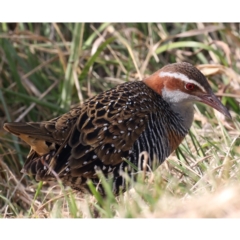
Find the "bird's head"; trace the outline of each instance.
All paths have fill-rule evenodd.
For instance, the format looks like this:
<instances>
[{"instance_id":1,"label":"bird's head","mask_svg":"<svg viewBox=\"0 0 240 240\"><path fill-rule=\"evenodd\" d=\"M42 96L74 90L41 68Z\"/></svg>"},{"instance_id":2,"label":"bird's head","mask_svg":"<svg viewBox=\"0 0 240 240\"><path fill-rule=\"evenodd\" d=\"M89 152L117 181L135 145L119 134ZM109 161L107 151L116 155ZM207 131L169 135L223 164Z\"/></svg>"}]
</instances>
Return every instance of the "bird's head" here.
<instances>
[{"instance_id":1,"label":"bird's head","mask_svg":"<svg viewBox=\"0 0 240 240\"><path fill-rule=\"evenodd\" d=\"M226 116L226 117L231 118L231 116L227 109L215 95L213 92L211 87L203 74L196 68L192 65L188 63L183 62L181 63L176 63L167 65L147 78L143 80L147 86L148 86L163 97L164 100L171 104L185 104L183 105L192 104L195 102L201 102L206 104L214 108Z\"/></svg>"}]
</instances>

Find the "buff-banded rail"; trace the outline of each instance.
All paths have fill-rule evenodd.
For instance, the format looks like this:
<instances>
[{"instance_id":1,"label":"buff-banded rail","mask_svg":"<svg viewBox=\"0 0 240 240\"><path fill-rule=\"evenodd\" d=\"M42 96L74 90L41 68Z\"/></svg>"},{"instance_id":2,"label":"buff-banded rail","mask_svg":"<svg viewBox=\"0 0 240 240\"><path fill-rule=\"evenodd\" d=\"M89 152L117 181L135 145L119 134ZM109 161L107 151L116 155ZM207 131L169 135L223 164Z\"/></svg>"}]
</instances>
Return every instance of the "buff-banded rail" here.
<instances>
[{"instance_id":1,"label":"buff-banded rail","mask_svg":"<svg viewBox=\"0 0 240 240\"><path fill-rule=\"evenodd\" d=\"M17 136L27 143L31 148L22 171L35 177L36 181L51 181L57 177L62 180L63 184L84 192L88 187L87 180L90 178L100 193L104 195L104 191L99 181L98 171L101 171L106 178L112 178L112 192L117 195L120 190L125 191L125 179L122 172L132 175L135 170L130 166L129 162L141 168L143 159L139 153L148 152L148 165L152 167L154 158L159 166L180 144L189 131L193 121L194 111L193 103L202 102L214 108L231 119L230 114L227 109L214 94L208 82L202 73L191 64L183 62L167 65L141 81L127 82L93 97L82 104L72 109L67 113L48 121L20 123L4 123L4 129Z\"/></svg>"}]
</instances>

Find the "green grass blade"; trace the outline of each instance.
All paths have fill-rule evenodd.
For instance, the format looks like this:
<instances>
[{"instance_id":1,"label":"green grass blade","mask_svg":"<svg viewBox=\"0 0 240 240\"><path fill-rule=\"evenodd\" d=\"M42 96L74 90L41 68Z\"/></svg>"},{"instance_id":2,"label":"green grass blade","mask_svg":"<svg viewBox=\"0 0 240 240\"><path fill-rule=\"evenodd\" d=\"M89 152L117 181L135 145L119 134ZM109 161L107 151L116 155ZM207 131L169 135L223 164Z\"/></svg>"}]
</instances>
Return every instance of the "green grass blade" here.
<instances>
[{"instance_id":1,"label":"green grass blade","mask_svg":"<svg viewBox=\"0 0 240 240\"><path fill-rule=\"evenodd\" d=\"M182 48L193 48L204 49L208 51L212 51L219 59L224 65L227 65L227 63L225 59L220 53L220 52L216 50L210 46L203 43L191 41L184 41L180 42L174 42L165 44L156 49L156 54L161 54L166 51L168 50Z\"/></svg>"},{"instance_id":2,"label":"green grass blade","mask_svg":"<svg viewBox=\"0 0 240 240\"><path fill-rule=\"evenodd\" d=\"M34 97L26 95L22 93L17 93L7 89L2 89L3 91L4 92L14 95L21 98L21 99L28 100L30 102L35 102L35 103L55 111L58 113L64 113L67 111L64 109L58 107L60 106L41 100L40 100Z\"/></svg>"},{"instance_id":3,"label":"green grass blade","mask_svg":"<svg viewBox=\"0 0 240 240\"><path fill-rule=\"evenodd\" d=\"M86 78L86 77L91 66L92 66L96 59L100 54L106 47L109 44L115 40L115 37L110 37L112 38L109 38L104 42L100 45L96 52L91 56L85 65L85 66L82 70L81 74L79 75L79 79L80 81Z\"/></svg>"},{"instance_id":4,"label":"green grass blade","mask_svg":"<svg viewBox=\"0 0 240 240\"><path fill-rule=\"evenodd\" d=\"M72 94L72 90L74 85L74 81L73 72L76 71L77 66L81 52L82 46L82 40L84 28L84 23L76 23L74 28L72 44L71 47L71 51L66 71L65 78L62 88L61 97L61 107L68 110L71 104Z\"/></svg>"}]
</instances>

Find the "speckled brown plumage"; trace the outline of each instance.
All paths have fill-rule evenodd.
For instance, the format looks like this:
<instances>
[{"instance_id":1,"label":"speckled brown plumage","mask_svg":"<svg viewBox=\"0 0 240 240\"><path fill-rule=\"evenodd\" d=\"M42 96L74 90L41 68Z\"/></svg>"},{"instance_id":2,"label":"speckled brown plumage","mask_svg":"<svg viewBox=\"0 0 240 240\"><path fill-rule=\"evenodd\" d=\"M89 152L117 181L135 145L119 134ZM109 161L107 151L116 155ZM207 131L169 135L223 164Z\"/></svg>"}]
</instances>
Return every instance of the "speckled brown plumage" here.
<instances>
[{"instance_id":1,"label":"speckled brown plumage","mask_svg":"<svg viewBox=\"0 0 240 240\"><path fill-rule=\"evenodd\" d=\"M136 81L122 84L108 91L102 93L90 99L80 106L72 109L67 113L51 120L39 123L8 123L3 127L8 131L20 137L31 146L31 149L24 166L23 171L34 176L38 180L51 180L59 177L65 185L71 186L72 188L84 191L87 187L86 180L91 178L96 187L99 182L96 171L101 170L106 177L111 173L113 178L113 192L117 195L121 186L124 190L124 179L121 175L121 171L125 171L126 167L129 174L134 170L123 159L127 159L135 165L142 167L141 160L138 155L143 151L149 152L149 163L150 167L155 157L160 165L178 146L187 133L189 129L184 123L184 118L169 105L156 90L148 86L142 81ZM103 191L100 183L98 190L103 194ZM194 69L193 74L199 74L199 71Z\"/></svg>"}]
</instances>

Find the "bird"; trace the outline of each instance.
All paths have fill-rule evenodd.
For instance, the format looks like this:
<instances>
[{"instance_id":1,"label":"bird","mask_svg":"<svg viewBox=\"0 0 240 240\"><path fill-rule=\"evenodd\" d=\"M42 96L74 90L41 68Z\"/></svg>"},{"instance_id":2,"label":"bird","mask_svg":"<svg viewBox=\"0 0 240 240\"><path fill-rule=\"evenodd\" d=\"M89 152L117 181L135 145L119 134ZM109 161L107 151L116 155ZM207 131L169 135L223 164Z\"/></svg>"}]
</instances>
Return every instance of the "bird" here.
<instances>
[{"instance_id":1,"label":"bird","mask_svg":"<svg viewBox=\"0 0 240 240\"><path fill-rule=\"evenodd\" d=\"M23 123L19 122L5 123L4 129L20 138L30 146L30 151L21 172L35 177L36 181L49 181L60 179L64 185L82 192L89 191L88 179L90 179L100 194L105 194L98 172L100 172L108 179L112 180L112 192L116 195L127 190L124 172L131 176L137 171L132 165L138 166L139 171L143 169L143 161L142 152L146 152L148 157L148 164L151 168L155 159L158 166L163 163L170 154L177 148L188 133L194 119L194 104L199 101L217 110L228 118L232 118L229 112L216 96L204 75L195 67L191 64L186 62L179 62L166 65L148 77L137 81L126 82L91 98L62 115L48 121Z\"/></svg>"}]
</instances>

